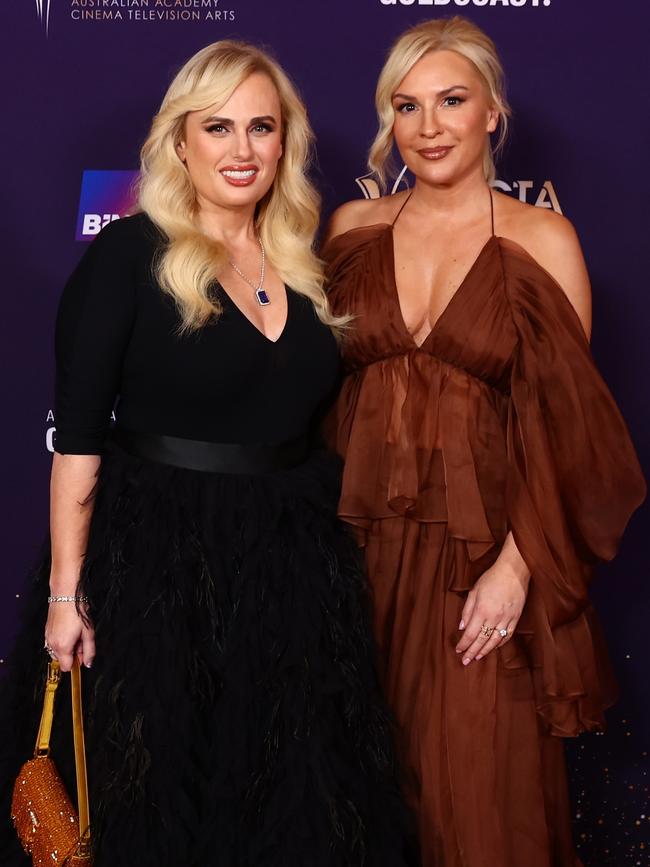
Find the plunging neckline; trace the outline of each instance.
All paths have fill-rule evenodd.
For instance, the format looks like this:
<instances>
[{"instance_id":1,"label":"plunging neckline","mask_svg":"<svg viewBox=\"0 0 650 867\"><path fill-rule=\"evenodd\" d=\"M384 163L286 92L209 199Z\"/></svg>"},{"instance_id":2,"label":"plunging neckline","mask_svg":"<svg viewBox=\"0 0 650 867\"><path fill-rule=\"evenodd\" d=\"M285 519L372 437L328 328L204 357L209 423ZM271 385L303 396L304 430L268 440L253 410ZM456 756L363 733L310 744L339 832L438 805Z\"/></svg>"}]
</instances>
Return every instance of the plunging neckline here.
<instances>
[{"instance_id":1,"label":"plunging neckline","mask_svg":"<svg viewBox=\"0 0 650 867\"><path fill-rule=\"evenodd\" d=\"M282 329L277 338L273 339L264 333L243 311L229 294L220 282L219 287L226 298L235 310L256 333L264 340L268 343L273 345L278 344L285 334L289 324L290 314L291 292L287 285L283 284L286 297L286 315Z\"/></svg>"},{"instance_id":2,"label":"plunging neckline","mask_svg":"<svg viewBox=\"0 0 650 867\"><path fill-rule=\"evenodd\" d=\"M402 328L416 349L422 349L427 342L437 330L440 323L446 315L470 279L485 252L494 240L498 240L496 235L492 234L485 242L467 271L441 312L436 318L423 340L418 343L406 324L397 285L394 240L393 232L394 224L387 224L387 232L389 236L390 250L390 273L392 290Z\"/></svg>"}]
</instances>

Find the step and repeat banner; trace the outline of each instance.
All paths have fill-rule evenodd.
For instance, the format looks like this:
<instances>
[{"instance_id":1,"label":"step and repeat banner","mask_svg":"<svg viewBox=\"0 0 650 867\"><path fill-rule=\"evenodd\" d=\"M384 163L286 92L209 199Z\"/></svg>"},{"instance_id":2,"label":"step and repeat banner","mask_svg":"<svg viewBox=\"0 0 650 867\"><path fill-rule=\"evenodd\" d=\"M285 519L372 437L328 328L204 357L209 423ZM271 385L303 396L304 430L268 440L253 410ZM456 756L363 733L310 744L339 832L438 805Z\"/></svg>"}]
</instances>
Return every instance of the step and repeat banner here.
<instances>
[{"instance_id":1,"label":"step and repeat banner","mask_svg":"<svg viewBox=\"0 0 650 867\"><path fill-rule=\"evenodd\" d=\"M182 62L202 46L221 38L243 38L269 48L295 79L308 105L318 140L316 179L323 196L325 217L340 202L354 197L379 195L375 182L366 176L365 156L375 129L373 88L387 48L401 30L426 18L462 14L474 20L495 39L504 63L514 116L509 144L499 166L497 185L506 195L568 215L579 231L594 286L594 354L624 413L647 469L650 437L647 378L650 368L648 277L645 258L648 248L648 179L647 78L642 80L640 61L647 56L648 7L640 0L134 0L4 0L0 13L3 133L2 137L3 245L2 483L3 568L0 583L0 673L14 633L21 592L47 528L48 480L56 423L53 411L53 324L60 289L88 243L106 223L130 212L140 144L169 81ZM648 509L635 516L617 561L601 569L594 593L608 635L623 697L609 715L609 731L568 744L577 843L586 867L650 865L650 807L648 803L647 750L650 746L650 700L647 689L647 639L650 629L647 553Z\"/></svg>"}]
</instances>

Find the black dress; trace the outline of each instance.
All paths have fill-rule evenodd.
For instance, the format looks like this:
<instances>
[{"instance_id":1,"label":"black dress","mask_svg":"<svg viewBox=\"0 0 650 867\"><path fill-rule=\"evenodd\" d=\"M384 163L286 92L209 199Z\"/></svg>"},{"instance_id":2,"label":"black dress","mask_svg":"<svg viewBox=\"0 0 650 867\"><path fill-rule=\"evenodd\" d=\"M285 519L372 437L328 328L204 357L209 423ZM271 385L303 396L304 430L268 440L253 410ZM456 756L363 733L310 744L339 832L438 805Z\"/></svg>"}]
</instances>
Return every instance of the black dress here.
<instances>
[{"instance_id":1,"label":"black dress","mask_svg":"<svg viewBox=\"0 0 650 867\"><path fill-rule=\"evenodd\" d=\"M63 293L57 325L56 450L66 454L103 454L82 580L96 631L97 657L84 681L92 824L96 846L96 867L321 867L360 865L396 867L407 862L403 815L395 783L389 725L376 685L366 614L366 592L353 544L335 517L339 475L335 457L313 449L302 459L296 455L337 378L337 344L306 299L288 289L288 320L277 343L264 338L221 289L222 316L196 333L179 337L177 310L152 279L152 265L160 236L144 214L110 224L91 245ZM42 650L50 562L46 552L28 592L24 620L2 689L0 717L0 769L6 806L11 782L34 745L46 657ZM149 435L176 446L191 445L200 466L204 444L232 444L232 465L217 473L141 456ZM64 691L59 697L52 752L70 790L74 791L69 703ZM238 448L249 458L256 445L292 457L282 469L241 471ZM6 820L0 839L0 864L27 863ZM110 412L118 395L116 432L109 433Z\"/></svg>"}]
</instances>

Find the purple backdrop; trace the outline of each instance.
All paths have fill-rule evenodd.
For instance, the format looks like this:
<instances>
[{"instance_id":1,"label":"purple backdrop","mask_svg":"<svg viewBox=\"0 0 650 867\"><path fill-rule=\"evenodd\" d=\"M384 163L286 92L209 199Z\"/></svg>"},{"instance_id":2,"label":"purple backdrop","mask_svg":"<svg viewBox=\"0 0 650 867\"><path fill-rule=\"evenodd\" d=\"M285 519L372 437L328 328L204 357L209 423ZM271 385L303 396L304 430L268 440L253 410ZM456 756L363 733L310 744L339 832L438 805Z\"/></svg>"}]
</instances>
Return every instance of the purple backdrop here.
<instances>
[{"instance_id":1,"label":"purple backdrop","mask_svg":"<svg viewBox=\"0 0 650 867\"><path fill-rule=\"evenodd\" d=\"M4 567L0 587L0 660L8 650L16 622L17 600L46 529L48 479L52 430L52 331L57 299L64 280L80 256L85 242L103 221L128 209L128 184L150 121L173 71L199 47L222 37L240 37L271 47L303 91L318 138L318 180L328 213L340 201L364 194L356 179L364 174L365 154L375 128L372 94L385 51L396 34L409 25L434 15L465 14L487 30L497 43L507 71L514 116L511 140L499 171L501 188L532 203L559 208L576 224L583 244L594 288L594 353L623 411L647 468L649 429L645 376L650 367L650 344L646 336L650 303L641 258L647 242L648 156L650 145L639 59L647 56L648 8L639 0L618 3L592 0L170 0L4 0L1 12L4 134L2 138L5 228L2 393L3 486ZM647 764L650 718L644 662L648 593L645 582L644 532L648 533L647 510L634 518L616 563L602 569L594 592L608 634L624 697L609 716L610 728L606 736L586 736L568 747L575 802L577 839L586 867L649 865Z\"/></svg>"}]
</instances>

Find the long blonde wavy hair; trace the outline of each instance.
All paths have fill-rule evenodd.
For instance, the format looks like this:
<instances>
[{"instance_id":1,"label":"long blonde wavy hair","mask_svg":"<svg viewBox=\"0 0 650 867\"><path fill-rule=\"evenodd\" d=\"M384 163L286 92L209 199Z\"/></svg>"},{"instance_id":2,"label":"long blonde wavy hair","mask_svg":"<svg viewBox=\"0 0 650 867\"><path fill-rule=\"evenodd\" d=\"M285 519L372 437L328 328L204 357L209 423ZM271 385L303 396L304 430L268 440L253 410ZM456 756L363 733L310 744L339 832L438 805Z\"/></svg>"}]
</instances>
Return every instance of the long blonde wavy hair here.
<instances>
[{"instance_id":1,"label":"long blonde wavy hair","mask_svg":"<svg viewBox=\"0 0 650 867\"><path fill-rule=\"evenodd\" d=\"M398 38L390 49L377 83L375 101L379 124L378 131L369 151L368 163L370 170L377 175L381 183L385 187L387 174L393 170L390 164L393 151L393 135L394 113L392 98L400 83L415 64L427 54L438 50L451 50L461 55L472 63L482 78L492 104L499 114L498 136L494 147L487 136L483 163L485 178L491 183L496 177L495 158L505 143L511 111L506 99L504 73L494 42L475 24L459 15L453 17L426 21L407 30Z\"/></svg>"},{"instance_id":2,"label":"long blonde wavy hair","mask_svg":"<svg viewBox=\"0 0 650 867\"><path fill-rule=\"evenodd\" d=\"M142 148L139 193L139 205L165 235L166 243L155 263L156 276L162 289L174 298L182 320L181 331L196 330L222 311L212 289L228 259L224 245L208 237L199 228L196 192L187 169L177 153L177 146L183 137L186 114L223 105L241 82L254 72L267 74L278 92L281 106L283 152L273 184L256 208L255 226L265 248L268 260L284 282L311 300L320 319L336 330L343 321L331 315L324 291L322 265L312 250L318 225L321 200L306 174L313 148L313 135L304 106L288 76L268 54L245 42L222 40L207 46L188 60L174 78L153 121L149 135Z\"/></svg>"}]
</instances>

